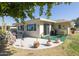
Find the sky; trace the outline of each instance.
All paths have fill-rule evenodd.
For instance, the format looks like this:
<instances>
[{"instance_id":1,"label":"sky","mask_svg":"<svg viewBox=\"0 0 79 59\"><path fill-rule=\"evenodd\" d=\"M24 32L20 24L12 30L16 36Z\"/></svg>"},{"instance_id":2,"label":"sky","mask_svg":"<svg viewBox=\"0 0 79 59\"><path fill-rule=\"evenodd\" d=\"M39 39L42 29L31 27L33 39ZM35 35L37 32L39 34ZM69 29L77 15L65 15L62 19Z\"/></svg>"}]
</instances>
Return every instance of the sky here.
<instances>
[{"instance_id":1,"label":"sky","mask_svg":"<svg viewBox=\"0 0 79 59\"><path fill-rule=\"evenodd\" d=\"M71 5L62 4L55 6L51 9L52 16L51 14L50 19L55 20L63 19L68 20L77 19L75 18L79 17L79 3L78 2L74 2L74 3L69 4ZM5 15L4 20L5 18L5 22L7 25L11 25L16 22L14 20L12 17L8 16L6 17ZM45 15L39 16L39 7L34 8L36 9L33 15L37 18L46 18L46 16ZM44 12L46 10L47 6L44 6ZM2 25L1 19L2 19L0 16L0 25ZM28 20L29 20L29 18L25 19Z\"/></svg>"}]
</instances>

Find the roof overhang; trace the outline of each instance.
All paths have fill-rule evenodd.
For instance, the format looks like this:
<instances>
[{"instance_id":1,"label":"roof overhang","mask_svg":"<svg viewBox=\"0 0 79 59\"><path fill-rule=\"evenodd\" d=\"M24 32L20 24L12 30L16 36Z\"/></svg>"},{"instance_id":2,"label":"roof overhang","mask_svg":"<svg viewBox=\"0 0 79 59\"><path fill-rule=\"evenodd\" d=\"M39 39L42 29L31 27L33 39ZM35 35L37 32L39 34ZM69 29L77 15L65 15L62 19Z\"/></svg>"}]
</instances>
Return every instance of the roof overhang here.
<instances>
[{"instance_id":1,"label":"roof overhang","mask_svg":"<svg viewBox=\"0 0 79 59\"><path fill-rule=\"evenodd\" d=\"M24 23L26 24L30 22L44 22L57 23L68 23L73 22L69 20L65 20L59 21L61 20L58 21L46 19L41 18L37 18L37 19L28 20ZM16 25L24 25L21 23L16 23Z\"/></svg>"}]
</instances>

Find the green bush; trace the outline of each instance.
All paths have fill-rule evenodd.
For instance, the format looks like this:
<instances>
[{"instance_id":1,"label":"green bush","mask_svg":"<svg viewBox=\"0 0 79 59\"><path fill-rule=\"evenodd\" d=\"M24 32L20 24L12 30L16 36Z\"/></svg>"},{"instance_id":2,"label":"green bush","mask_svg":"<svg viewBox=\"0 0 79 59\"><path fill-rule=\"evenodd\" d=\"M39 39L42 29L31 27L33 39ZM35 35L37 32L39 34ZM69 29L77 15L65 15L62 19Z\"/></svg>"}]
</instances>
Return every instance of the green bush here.
<instances>
[{"instance_id":1,"label":"green bush","mask_svg":"<svg viewBox=\"0 0 79 59\"><path fill-rule=\"evenodd\" d=\"M72 28L70 29L75 31L76 29L77 28Z\"/></svg>"}]
</instances>

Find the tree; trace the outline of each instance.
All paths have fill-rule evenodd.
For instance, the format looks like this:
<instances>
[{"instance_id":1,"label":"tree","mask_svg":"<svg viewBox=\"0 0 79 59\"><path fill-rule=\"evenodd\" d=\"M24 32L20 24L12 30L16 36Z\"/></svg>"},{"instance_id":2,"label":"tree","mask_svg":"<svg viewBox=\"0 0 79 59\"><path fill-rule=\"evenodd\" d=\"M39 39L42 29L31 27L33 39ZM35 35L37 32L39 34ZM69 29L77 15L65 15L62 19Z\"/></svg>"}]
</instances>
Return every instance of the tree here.
<instances>
[{"instance_id":1,"label":"tree","mask_svg":"<svg viewBox=\"0 0 79 59\"><path fill-rule=\"evenodd\" d=\"M77 27L79 27L79 17L74 20L76 28Z\"/></svg>"},{"instance_id":2,"label":"tree","mask_svg":"<svg viewBox=\"0 0 79 59\"><path fill-rule=\"evenodd\" d=\"M23 24L24 22L24 18L27 18L28 17L32 19L34 18L33 14L35 10L35 7L38 6L40 7L40 11L39 15L41 16L44 12L43 13L43 8L46 4L47 5L47 9L46 14L48 17L51 16L51 12L50 11L52 7L58 5L63 4L63 2L33 2L34 3L28 2L11 2L13 3L9 2L1 2L0 5L0 15L2 18L3 26L4 24L4 16L10 16L14 18L17 23L19 23L19 17L20 19L20 20ZM64 2L66 4L70 4L70 2Z\"/></svg>"},{"instance_id":3,"label":"tree","mask_svg":"<svg viewBox=\"0 0 79 59\"><path fill-rule=\"evenodd\" d=\"M0 3L0 15L2 18L2 31L6 30L5 29L5 25L4 16L8 15L7 14L6 12L8 8L7 6L9 6L5 3Z\"/></svg>"}]
</instances>

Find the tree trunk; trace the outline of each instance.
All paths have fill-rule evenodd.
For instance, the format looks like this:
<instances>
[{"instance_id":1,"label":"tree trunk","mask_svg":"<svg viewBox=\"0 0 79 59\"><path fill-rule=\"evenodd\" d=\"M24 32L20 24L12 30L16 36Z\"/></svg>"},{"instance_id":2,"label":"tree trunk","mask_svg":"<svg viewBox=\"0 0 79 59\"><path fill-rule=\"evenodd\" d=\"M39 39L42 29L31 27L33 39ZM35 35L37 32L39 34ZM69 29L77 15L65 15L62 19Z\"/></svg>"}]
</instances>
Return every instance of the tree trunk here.
<instances>
[{"instance_id":1,"label":"tree trunk","mask_svg":"<svg viewBox=\"0 0 79 59\"><path fill-rule=\"evenodd\" d=\"M4 16L2 16L2 30L4 33L5 29L5 25Z\"/></svg>"}]
</instances>

